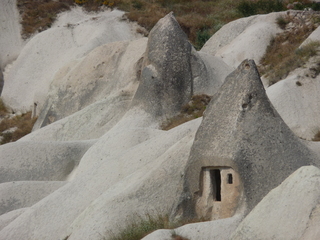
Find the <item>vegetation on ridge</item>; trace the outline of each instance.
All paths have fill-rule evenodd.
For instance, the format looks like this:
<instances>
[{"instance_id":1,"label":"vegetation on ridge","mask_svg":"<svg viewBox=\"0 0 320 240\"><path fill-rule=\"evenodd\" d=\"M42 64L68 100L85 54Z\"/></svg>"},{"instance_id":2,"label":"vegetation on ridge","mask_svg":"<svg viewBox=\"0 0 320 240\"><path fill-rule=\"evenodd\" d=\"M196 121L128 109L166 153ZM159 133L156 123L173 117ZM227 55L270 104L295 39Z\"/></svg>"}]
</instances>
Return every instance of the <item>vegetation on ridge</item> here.
<instances>
[{"instance_id":1,"label":"vegetation on ridge","mask_svg":"<svg viewBox=\"0 0 320 240\"><path fill-rule=\"evenodd\" d=\"M88 11L97 11L104 6L113 8L115 7L128 13L126 15L130 21L135 21L149 31L157 22L161 18L170 12L173 11L180 25L196 48L200 49L207 40L218 30L225 24L233 20L246 16L257 14L286 10L286 2L278 0L244 0L240 1L224 0L129 0L17 0L17 4L22 18L22 24L23 28L22 33L25 39L37 31L42 31L50 27L59 12L69 10L71 6L79 5ZM293 3L293 0L288 1Z\"/></svg>"},{"instance_id":2,"label":"vegetation on ridge","mask_svg":"<svg viewBox=\"0 0 320 240\"><path fill-rule=\"evenodd\" d=\"M317 55L317 51L320 46L320 42L312 42L304 46L299 48L300 44L320 25L320 15L315 15L309 20L309 24L305 21L299 21L288 14L277 19L277 22L280 28L285 30L272 39L268 47L264 56L260 61L259 72L269 79L269 84L271 85L287 77L288 74L295 69L303 66L308 61L310 57ZM292 26L287 29L289 22Z\"/></svg>"},{"instance_id":3,"label":"vegetation on ridge","mask_svg":"<svg viewBox=\"0 0 320 240\"><path fill-rule=\"evenodd\" d=\"M40 32L47 29L51 27L52 24L55 20L58 13L64 11L69 10L71 5L73 4L73 0L59 0L55 1L51 0L17 0L17 4L21 18L22 30L22 35L25 39L29 37L34 33L38 31Z\"/></svg>"}]
</instances>

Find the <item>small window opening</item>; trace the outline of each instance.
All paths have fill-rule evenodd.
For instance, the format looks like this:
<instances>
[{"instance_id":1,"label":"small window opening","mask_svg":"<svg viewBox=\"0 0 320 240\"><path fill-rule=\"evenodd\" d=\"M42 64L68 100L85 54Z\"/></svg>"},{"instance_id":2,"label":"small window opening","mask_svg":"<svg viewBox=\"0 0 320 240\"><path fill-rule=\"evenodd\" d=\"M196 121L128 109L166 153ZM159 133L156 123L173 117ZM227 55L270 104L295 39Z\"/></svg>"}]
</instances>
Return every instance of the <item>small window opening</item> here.
<instances>
[{"instance_id":1,"label":"small window opening","mask_svg":"<svg viewBox=\"0 0 320 240\"><path fill-rule=\"evenodd\" d=\"M232 174L229 173L227 176L227 183L229 184L233 184L233 178Z\"/></svg>"},{"instance_id":2,"label":"small window opening","mask_svg":"<svg viewBox=\"0 0 320 240\"><path fill-rule=\"evenodd\" d=\"M212 197L216 198L215 199L215 201L221 201L221 178L220 169L213 169L211 170L210 171L210 177L213 190L213 193L216 195Z\"/></svg>"}]
</instances>

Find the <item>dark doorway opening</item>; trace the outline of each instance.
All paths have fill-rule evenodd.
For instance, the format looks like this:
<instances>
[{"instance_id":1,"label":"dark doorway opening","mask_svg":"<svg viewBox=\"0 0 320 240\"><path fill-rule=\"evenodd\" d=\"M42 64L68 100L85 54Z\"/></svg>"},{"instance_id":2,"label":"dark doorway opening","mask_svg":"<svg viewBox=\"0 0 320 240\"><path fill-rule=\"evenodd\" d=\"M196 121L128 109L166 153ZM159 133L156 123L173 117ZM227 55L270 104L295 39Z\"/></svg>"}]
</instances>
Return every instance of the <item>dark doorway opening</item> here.
<instances>
[{"instance_id":1,"label":"dark doorway opening","mask_svg":"<svg viewBox=\"0 0 320 240\"><path fill-rule=\"evenodd\" d=\"M211 170L210 171L210 176L211 182L213 189L213 194L216 194L213 196L215 199L215 201L221 201L221 178L220 169L213 169Z\"/></svg>"}]
</instances>

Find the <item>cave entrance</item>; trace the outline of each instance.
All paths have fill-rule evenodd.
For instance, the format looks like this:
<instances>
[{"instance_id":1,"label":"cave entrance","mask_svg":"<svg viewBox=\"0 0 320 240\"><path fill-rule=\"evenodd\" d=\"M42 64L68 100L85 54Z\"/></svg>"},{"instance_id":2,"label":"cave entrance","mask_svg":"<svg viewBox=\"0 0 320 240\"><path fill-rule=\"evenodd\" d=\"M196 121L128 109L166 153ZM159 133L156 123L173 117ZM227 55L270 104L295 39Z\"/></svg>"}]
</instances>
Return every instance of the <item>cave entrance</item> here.
<instances>
[{"instance_id":1,"label":"cave entrance","mask_svg":"<svg viewBox=\"0 0 320 240\"><path fill-rule=\"evenodd\" d=\"M212 196L215 201L221 201L221 174L220 169L210 169L209 171L210 175L210 179L212 191L211 191L213 196Z\"/></svg>"}]
</instances>

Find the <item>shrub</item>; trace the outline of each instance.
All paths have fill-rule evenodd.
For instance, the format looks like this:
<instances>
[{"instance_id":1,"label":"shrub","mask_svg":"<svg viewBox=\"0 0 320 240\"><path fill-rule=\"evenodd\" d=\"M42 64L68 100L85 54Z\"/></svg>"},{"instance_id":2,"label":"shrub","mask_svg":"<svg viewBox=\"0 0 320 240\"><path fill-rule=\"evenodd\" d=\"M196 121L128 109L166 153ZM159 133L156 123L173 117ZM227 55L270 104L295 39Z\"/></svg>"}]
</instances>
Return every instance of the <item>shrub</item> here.
<instances>
[{"instance_id":1,"label":"shrub","mask_svg":"<svg viewBox=\"0 0 320 240\"><path fill-rule=\"evenodd\" d=\"M293 4L294 8L292 9L297 10L311 9L315 11L319 11L320 9L320 4L318 2L312 1L299 1L301 2L296 2Z\"/></svg>"},{"instance_id":2,"label":"shrub","mask_svg":"<svg viewBox=\"0 0 320 240\"><path fill-rule=\"evenodd\" d=\"M245 17L258 14L264 14L272 12L277 12L286 10L286 6L284 4L281 0L260 0L256 1L244 0L237 5L237 10Z\"/></svg>"},{"instance_id":3,"label":"shrub","mask_svg":"<svg viewBox=\"0 0 320 240\"><path fill-rule=\"evenodd\" d=\"M134 0L132 3L133 8L138 10L142 10L144 6L143 2L138 0Z\"/></svg>"},{"instance_id":4,"label":"shrub","mask_svg":"<svg viewBox=\"0 0 320 240\"><path fill-rule=\"evenodd\" d=\"M196 39L196 43L195 48L198 50L200 50L206 42L210 39L211 35L208 30L209 29L202 29L204 30L200 30L197 32Z\"/></svg>"},{"instance_id":5,"label":"shrub","mask_svg":"<svg viewBox=\"0 0 320 240\"><path fill-rule=\"evenodd\" d=\"M154 231L160 229L173 229L186 224L191 223L206 221L208 219L190 219L186 221L170 222L168 215L153 215L147 214L143 216L136 215L129 220L126 227L121 230L118 234L113 234L115 233L109 231L107 235L111 235L110 240L139 240ZM174 230L172 230L172 240L190 240L188 239L176 234ZM108 239L105 236L104 239Z\"/></svg>"},{"instance_id":6,"label":"shrub","mask_svg":"<svg viewBox=\"0 0 320 240\"><path fill-rule=\"evenodd\" d=\"M90 11L99 11L101 6L105 6L112 7L115 5L115 1L111 0L74 0L75 3L84 7L85 10Z\"/></svg>"},{"instance_id":7,"label":"shrub","mask_svg":"<svg viewBox=\"0 0 320 240\"><path fill-rule=\"evenodd\" d=\"M289 18L283 18L285 17L281 16L277 18L276 21L277 24L280 28L284 30L289 22L291 22L287 19Z\"/></svg>"},{"instance_id":8,"label":"shrub","mask_svg":"<svg viewBox=\"0 0 320 240\"><path fill-rule=\"evenodd\" d=\"M253 2L246 1L242 1L237 7L237 10L245 17L257 14L257 8Z\"/></svg>"}]
</instances>

